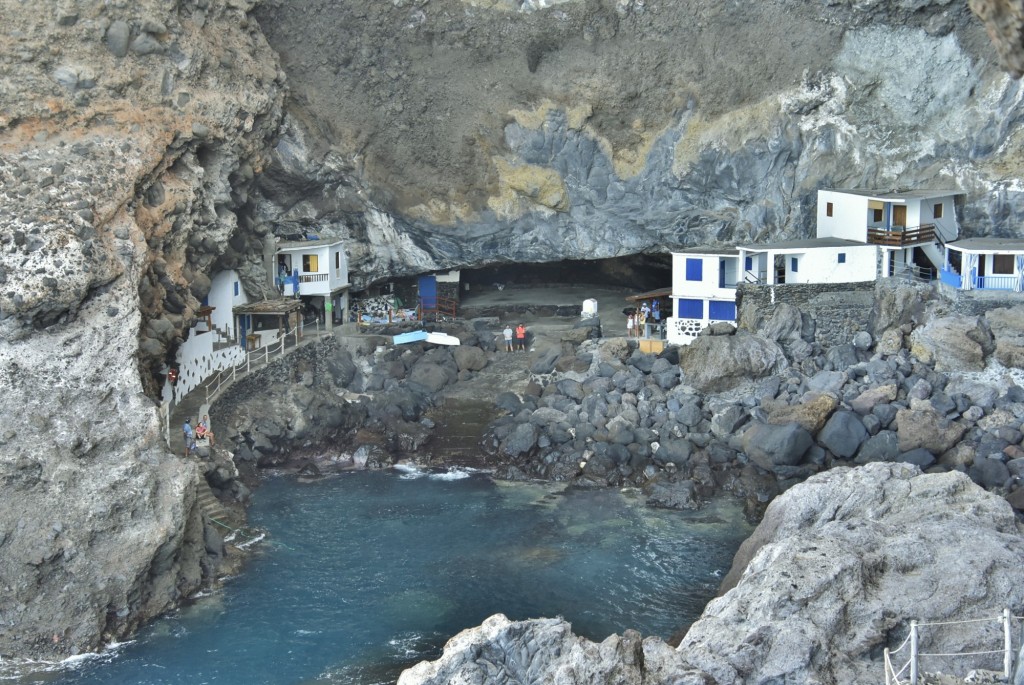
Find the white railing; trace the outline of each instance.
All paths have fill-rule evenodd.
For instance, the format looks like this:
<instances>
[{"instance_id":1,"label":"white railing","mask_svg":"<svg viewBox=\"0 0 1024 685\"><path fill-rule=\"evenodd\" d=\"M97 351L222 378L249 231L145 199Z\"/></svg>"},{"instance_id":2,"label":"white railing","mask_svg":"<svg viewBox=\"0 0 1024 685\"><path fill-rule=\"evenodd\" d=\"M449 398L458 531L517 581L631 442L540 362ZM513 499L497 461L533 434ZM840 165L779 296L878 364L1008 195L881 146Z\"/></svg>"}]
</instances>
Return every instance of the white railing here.
<instances>
[{"instance_id":1,"label":"white railing","mask_svg":"<svg viewBox=\"0 0 1024 685\"><path fill-rule=\"evenodd\" d=\"M1011 615L1010 609L1004 609L1001 616L969 620L938 622L920 622L913 619L910 624L910 633L901 645L895 651L885 647L884 655L885 685L918 685L920 676L919 665L922 658L985 656L1003 654L1003 677L1009 681L1013 664L1013 656L1011 626L1011 618L1020 620L1024 617ZM939 653L941 652L923 653L919 651L920 635L920 628L975 623L991 623L1001 621L1003 630L1003 643L1000 649L963 652ZM907 661L897 670L891 658L906 649L909 650Z\"/></svg>"},{"instance_id":2,"label":"white railing","mask_svg":"<svg viewBox=\"0 0 1024 685\"><path fill-rule=\"evenodd\" d=\"M275 342L255 350L244 352L244 361L224 368L205 378L194 390L203 389L205 393L205 400L208 405L218 397L220 393L240 378L251 372L253 368L269 362L272 357L285 354L286 351L297 348L306 339L318 339L328 330L318 320L310 324L302 323L288 335L282 336ZM166 442L170 447L171 439L170 434L171 416L177 404L181 402L187 393L182 393L180 397L174 396L171 401L166 401L161 404L160 416L163 422ZM290 336L294 336L294 343L289 347L288 340Z\"/></svg>"}]
</instances>

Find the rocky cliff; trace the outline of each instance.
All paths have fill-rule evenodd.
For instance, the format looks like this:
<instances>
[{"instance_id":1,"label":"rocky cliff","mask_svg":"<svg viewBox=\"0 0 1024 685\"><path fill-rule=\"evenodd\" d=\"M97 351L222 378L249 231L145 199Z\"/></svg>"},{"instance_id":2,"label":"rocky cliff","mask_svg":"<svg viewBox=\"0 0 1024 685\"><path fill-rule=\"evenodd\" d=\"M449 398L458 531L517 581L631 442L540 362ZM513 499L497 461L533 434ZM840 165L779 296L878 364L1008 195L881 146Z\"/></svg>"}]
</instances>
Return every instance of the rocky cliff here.
<instances>
[{"instance_id":1,"label":"rocky cliff","mask_svg":"<svg viewBox=\"0 0 1024 685\"><path fill-rule=\"evenodd\" d=\"M995 617L993 621L922 628L922 653L978 652L1002 649L1001 613L1004 606L1021 607L1024 548L1013 513L1004 501L981 490L960 473L924 475L910 465L873 464L855 469L838 469L812 478L781 495L769 506L763 521L740 550L728 581L731 590L711 602L674 652L656 637L643 640L632 630L596 645L575 635L564 621L551 619L511 623L500 615L451 639L439 661L421 663L401 675L399 685L436 683L550 681L567 683L618 682L654 685L658 683L866 683L883 681L882 649L898 649L908 633L911 615L925 622L950 622ZM922 665L925 670L963 675L975 668L1001 669L1000 658L975 656L956 659L933 657Z\"/></svg>"},{"instance_id":2,"label":"rocky cliff","mask_svg":"<svg viewBox=\"0 0 1024 685\"><path fill-rule=\"evenodd\" d=\"M433 0L268 2L254 9L252 0L64 0L54 3L5 2L0 68L0 416L0 655L65 656L118 636L194 589L205 572L201 520L194 504L197 470L166 450L155 406L160 371L188 328L215 271L236 268L251 298L265 290L260 257L274 235L306 227L346 238L355 284L438 268L499 263L603 258L710 241L741 241L810 232L815 189L822 186L958 187L969 193L962 212L967 232L1014 235L1019 208L1021 89L1000 68L980 21L960 1L782 0L737 4L635 0ZM1018 3L975 1L1010 68L1019 37ZM285 109L285 74L294 95Z\"/></svg>"},{"instance_id":3,"label":"rocky cliff","mask_svg":"<svg viewBox=\"0 0 1024 685\"><path fill-rule=\"evenodd\" d=\"M197 468L168 452L154 400L154 373L193 315L216 267L239 266L262 242L235 214L279 124L283 94L276 60L243 1L5 3L0 61L0 417L0 655L67 656L121 636L196 589L209 572L196 498Z\"/></svg>"},{"instance_id":4,"label":"rocky cliff","mask_svg":"<svg viewBox=\"0 0 1024 685\"><path fill-rule=\"evenodd\" d=\"M982 23L963 2L812 2L789 0L739 4L621 0L398 0L390 3L314 0L301 4L266 2L256 15L281 59L295 97L288 103L291 123L260 186L259 217L280 226L309 226L350 239L356 283L443 267L615 256L709 242L743 242L813 233L816 190L822 187L958 188L968 193L961 215L967 234L1015 235L1022 206L1018 190L1021 87L1002 70ZM1013 53L1015 3L976 1L1004 55Z\"/></svg>"}]
</instances>

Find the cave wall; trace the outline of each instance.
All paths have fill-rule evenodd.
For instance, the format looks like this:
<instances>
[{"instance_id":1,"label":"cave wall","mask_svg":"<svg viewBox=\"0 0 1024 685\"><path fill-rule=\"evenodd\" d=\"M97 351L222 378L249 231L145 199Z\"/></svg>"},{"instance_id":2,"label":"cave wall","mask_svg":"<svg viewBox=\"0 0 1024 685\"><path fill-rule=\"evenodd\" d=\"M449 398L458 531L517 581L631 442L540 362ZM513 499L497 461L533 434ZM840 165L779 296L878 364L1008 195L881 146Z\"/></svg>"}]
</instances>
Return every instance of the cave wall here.
<instances>
[{"instance_id":1,"label":"cave wall","mask_svg":"<svg viewBox=\"0 0 1024 685\"><path fill-rule=\"evenodd\" d=\"M262 239L239 215L248 201L247 191L279 126L284 93L277 62L243 0L72 1L57 3L4 3L0 57L0 417L0 655L9 666L17 657L52 658L83 652L121 637L195 590L212 569L204 551L203 524L196 499L199 470L180 456L180 429L172 429L174 454L168 451L153 396L153 373L190 324L214 272L231 267L258 274Z\"/></svg>"},{"instance_id":2,"label":"cave wall","mask_svg":"<svg viewBox=\"0 0 1024 685\"><path fill-rule=\"evenodd\" d=\"M255 204L259 218L273 228L301 223L348 240L354 284L431 270L501 263L607 258L706 243L739 243L811 235L817 191L820 187L959 188L968 194L962 215L966 235L1016 236L1023 204L1019 193L1021 86L1002 69L981 20L961 1L880 2L781 0L753 3L586 0L559 2L400 0L390 3L314 0L305 3L267 2L255 14L281 59L292 90L287 127Z\"/></svg>"}]
</instances>

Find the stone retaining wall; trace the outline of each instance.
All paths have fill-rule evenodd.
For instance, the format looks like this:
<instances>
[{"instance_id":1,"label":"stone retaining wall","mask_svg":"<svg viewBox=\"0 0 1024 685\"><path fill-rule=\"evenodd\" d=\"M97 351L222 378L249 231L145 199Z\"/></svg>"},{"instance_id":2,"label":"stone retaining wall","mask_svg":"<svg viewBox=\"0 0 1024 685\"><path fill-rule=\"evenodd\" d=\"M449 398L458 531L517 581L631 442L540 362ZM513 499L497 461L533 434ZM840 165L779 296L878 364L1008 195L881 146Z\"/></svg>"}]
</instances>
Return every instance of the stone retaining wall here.
<instances>
[{"instance_id":1,"label":"stone retaining wall","mask_svg":"<svg viewBox=\"0 0 1024 685\"><path fill-rule=\"evenodd\" d=\"M849 342L857 331L866 330L874 302L875 282L862 283L762 285L740 284L737 288L737 302L739 323L752 322L757 316L766 317L781 303L793 305L813 318L816 322L815 341L826 347Z\"/></svg>"},{"instance_id":2,"label":"stone retaining wall","mask_svg":"<svg viewBox=\"0 0 1024 685\"><path fill-rule=\"evenodd\" d=\"M974 290L966 291L955 289L940 282L937 286L937 291L949 305L950 309L955 313L968 316L981 316L994 309L1024 304L1024 294L1012 291L994 290Z\"/></svg>"}]
</instances>

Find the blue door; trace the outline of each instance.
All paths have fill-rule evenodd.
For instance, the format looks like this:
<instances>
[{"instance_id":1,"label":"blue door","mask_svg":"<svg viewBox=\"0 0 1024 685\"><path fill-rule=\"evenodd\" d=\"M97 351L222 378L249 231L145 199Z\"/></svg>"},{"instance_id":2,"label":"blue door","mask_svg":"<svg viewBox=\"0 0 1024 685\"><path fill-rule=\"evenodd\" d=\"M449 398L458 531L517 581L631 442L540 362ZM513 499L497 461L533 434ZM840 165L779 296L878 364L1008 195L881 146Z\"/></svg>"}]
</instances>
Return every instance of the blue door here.
<instances>
[{"instance_id":1,"label":"blue door","mask_svg":"<svg viewBox=\"0 0 1024 685\"><path fill-rule=\"evenodd\" d=\"M428 310L437 309L437 292L436 277L433 275L419 277L418 287L420 302L423 309Z\"/></svg>"},{"instance_id":2,"label":"blue door","mask_svg":"<svg viewBox=\"0 0 1024 685\"><path fill-rule=\"evenodd\" d=\"M720 301L709 301L709 319L719 321L735 321L736 317L736 306L734 302Z\"/></svg>"}]
</instances>

